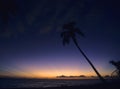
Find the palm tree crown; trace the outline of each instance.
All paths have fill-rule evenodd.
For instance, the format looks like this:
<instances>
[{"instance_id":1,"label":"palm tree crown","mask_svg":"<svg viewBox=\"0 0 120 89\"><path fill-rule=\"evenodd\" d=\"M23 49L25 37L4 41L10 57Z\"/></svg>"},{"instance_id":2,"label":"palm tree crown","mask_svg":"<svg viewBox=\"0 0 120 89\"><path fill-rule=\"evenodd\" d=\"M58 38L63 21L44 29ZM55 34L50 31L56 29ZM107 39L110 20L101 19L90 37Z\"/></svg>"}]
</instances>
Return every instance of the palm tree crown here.
<instances>
[{"instance_id":1,"label":"palm tree crown","mask_svg":"<svg viewBox=\"0 0 120 89\"><path fill-rule=\"evenodd\" d=\"M79 28L75 28L74 25L75 27L75 22L71 22L69 23L64 25L63 28L64 30L61 34L62 39L63 37L63 45L69 44L71 38L74 39L72 38L76 39L76 33L82 36L84 36L84 35L80 30Z\"/></svg>"}]
</instances>

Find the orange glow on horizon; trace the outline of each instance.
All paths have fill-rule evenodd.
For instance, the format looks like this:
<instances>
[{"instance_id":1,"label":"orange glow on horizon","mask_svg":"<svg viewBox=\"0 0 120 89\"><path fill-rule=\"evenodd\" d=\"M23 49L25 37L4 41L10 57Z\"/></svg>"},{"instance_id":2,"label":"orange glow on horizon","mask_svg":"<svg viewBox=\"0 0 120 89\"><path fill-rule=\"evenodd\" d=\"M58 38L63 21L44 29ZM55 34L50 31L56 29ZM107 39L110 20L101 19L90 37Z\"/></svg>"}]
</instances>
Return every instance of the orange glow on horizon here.
<instances>
[{"instance_id":1,"label":"orange glow on horizon","mask_svg":"<svg viewBox=\"0 0 120 89\"><path fill-rule=\"evenodd\" d=\"M89 76L95 76L95 73L93 72L80 71L76 70L42 70L40 71L36 70L32 70L27 73L19 72L14 72L11 76L11 74L7 76L15 77L19 77L30 78L57 78L55 77L63 75L68 76L78 76L82 75Z\"/></svg>"},{"instance_id":2,"label":"orange glow on horizon","mask_svg":"<svg viewBox=\"0 0 120 89\"><path fill-rule=\"evenodd\" d=\"M19 71L9 71L13 73L0 73L1 74L6 76L17 77L32 78L57 78L55 77L63 75L66 76L78 76L82 75L89 76L97 76L92 68L86 67L82 68L78 68L74 66L61 66L63 67L59 66L48 66L40 67L40 69L38 65L37 67L35 66L23 66L23 69L20 69L24 71L21 71L17 70ZM99 70L98 70L102 76L103 76L107 75L111 73L111 71L107 71L102 69L103 68L99 68Z\"/></svg>"}]
</instances>

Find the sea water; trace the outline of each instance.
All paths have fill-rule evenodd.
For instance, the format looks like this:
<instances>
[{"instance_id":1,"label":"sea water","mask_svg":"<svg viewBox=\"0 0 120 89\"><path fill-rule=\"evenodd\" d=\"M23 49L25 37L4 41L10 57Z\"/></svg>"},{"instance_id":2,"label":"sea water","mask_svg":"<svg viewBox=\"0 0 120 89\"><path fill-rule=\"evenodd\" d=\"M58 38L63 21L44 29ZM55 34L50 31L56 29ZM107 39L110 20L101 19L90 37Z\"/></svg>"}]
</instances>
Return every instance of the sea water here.
<instances>
[{"instance_id":1,"label":"sea water","mask_svg":"<svg viewBox=\"0 0 120 89\"><path fill-rule=\"evenodd\" d=\"M48 87L56 87L67 86L71 86L82 85L95 84L101 82L97 79L0 79L0 88L33 88Z\"/></svg>"}]
</instances>

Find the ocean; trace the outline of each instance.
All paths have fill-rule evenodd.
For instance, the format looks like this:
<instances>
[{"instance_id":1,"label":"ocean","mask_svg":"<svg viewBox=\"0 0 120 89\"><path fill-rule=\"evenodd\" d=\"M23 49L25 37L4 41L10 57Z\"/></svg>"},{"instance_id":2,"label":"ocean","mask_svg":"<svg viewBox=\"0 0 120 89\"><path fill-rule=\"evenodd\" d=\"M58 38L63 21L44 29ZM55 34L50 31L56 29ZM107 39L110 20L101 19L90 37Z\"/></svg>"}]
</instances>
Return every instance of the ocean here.
<instances>
[{"instance_id":1,"label":"ocean","mask_svg":"<svg viewBox=\"0 0 120 89\"><path fill-rule=\"evenodd\" d=\"M83 85L93 84L100 83L100 80L96 79L6 79L2 78L1 80L0 78L0 88L37 88L44 87L42 88L49 87L53 87L68 86Z\"/></svg>"}]
</instances>

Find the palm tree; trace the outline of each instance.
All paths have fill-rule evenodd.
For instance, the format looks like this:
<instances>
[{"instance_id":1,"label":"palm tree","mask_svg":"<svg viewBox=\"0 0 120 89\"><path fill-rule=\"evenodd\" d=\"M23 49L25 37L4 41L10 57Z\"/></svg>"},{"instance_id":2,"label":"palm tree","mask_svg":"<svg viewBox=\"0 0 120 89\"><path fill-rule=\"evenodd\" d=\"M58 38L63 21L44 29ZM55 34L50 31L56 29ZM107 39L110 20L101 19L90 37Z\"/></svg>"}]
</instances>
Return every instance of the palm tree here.
<instances>
[{"instance_id":1,"label":"palm tree","mask_svg":"<svg viewBox=\"0 0 120 89\"><path fill-rule=\"evenodd\" d=\"M120 79L120 61L112 61L114 60L110 61L111 64L116 67L116 68L115 72L114 70L112 74L117 73L117 77L118 75Z\"/></svg>"},{"instance_id":2,"label":"palm tree","mask_svg":"<svg viewBox=\"0 0 120 89\"><path fill-rule=\"evenodd\" d=\"M97 70L92 63L88 58L86 55L79 46L77 42L76 35L76 33L82 36L84 36L84 34L77 28L75 28L75 22L71 22L67 24L64 24L63 27L63 33L62 31L61 36L63 39L63 45L69 44L70 40L71 39L72 39L74 43L81 53L85 58L87 61L91 66L99 78L102 82L105 82L104 78L103 78Z\"/></svg>"}]
</instances>

